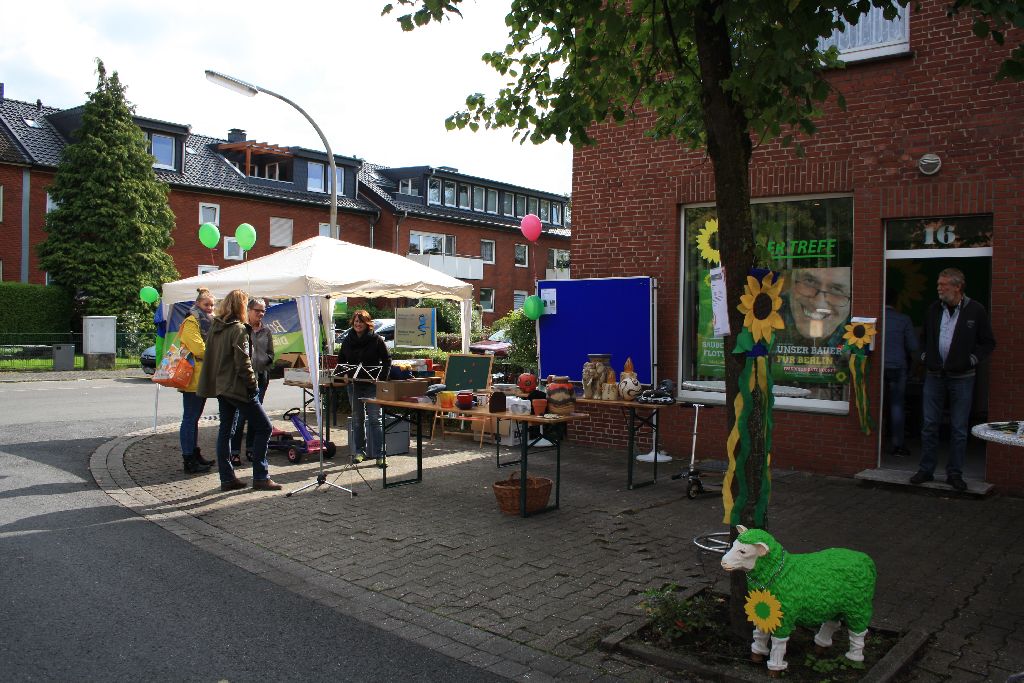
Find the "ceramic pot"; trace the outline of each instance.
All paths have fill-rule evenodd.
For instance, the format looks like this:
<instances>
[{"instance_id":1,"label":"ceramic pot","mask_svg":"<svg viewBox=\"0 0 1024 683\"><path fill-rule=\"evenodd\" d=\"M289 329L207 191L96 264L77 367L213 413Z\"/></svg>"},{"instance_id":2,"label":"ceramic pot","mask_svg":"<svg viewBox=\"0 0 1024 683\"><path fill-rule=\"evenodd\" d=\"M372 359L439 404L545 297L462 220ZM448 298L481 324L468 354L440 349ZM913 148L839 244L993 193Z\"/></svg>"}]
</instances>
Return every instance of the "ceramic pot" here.
<instances>
[{"instance_id":1,"label":"ceramic pot","mask_svg":"<svg viewBox=\"0 0 1024 683\"><path fill-rule=\"evenodd\" d=\"M467 410L473 407L474 399L474 394L469 391L460 391L456 397L456 404L459 409Z\"/></svg>"},{"instance_id":2,"label":"ceramic pot","mask_svg":"<svg viewBox=\"0 0 1024 683\"><path fill-rule=\"evenodd\" d=\"M584 373L583 377L584 389L585 398L602 399L602 386L607 380L607 372L611 367L610 362L611 354L588 354L588 363L584 364Z\"/></svg>"},{"instance_id":3,"label":"ceramic pot","mask_svg":"<svg viewBox=\"0 0 1024 683\"><path fill-rule=\"evenodd\" d=\"M628 372L624 371L621 375L618 384L618 392L621 400L628 401L634 400L641 390L641 386L637 378L636 373Z\"/></svg>"},{"instance_id":4,"label":"ceramic pot","mask_svg":"<svg viewBox=\"0 0 1024 683\"><path fill-rule=\"evenodd\" d=\"M612 401L619 400L619 393L617 384L606 383L602 385L602 391L601 400Z\"/></svg>"},{"instance_id":5,"label":"ceramic pot","mask_svg":"<svg viewBox=\"0 0 1024 683\"><path fill-rule=\"evenodd\" d=\"M548 376L547 391L548 412L561 415L568 415L573 413L575 406L575 390L573 385L566 376Z\"/></svg>"}]
</instances>

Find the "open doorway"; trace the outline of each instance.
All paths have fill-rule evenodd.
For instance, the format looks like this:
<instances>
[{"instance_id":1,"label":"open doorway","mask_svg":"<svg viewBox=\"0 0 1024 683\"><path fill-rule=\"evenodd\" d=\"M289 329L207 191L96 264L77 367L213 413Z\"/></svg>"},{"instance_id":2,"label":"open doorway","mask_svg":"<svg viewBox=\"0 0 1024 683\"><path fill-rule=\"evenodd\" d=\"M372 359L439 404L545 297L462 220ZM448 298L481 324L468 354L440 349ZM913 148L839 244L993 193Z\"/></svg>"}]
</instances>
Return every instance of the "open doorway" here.
<instances>
[{"instance_id":1,"label":"open doorway","mask_svg":"<svg viewBox=\"0 0 1024 683\"><path fill-rule=\"evenodd\" d=\"M976 239L967 245L960 239L948 248L921 248L886 249L885 288L895 295L894 308L910 317L920 346L926 310L937 297L936 286L938 275L944 268L955 267L964 273L966 281L965 294L991 310L991 250L989 243L991 232L991 216L887 222L887 245L915 246L894 238L893 231L910 229L949 224L953 229L968 227ZM903 470L910 474L917 470L921 455L922 396L925 370L919 358L913 358L908 375L904 403L904 445L908 452L904 455L893 454L889 399L882 381L882 421L880 430L878 466L883 469ZM989 362L979 365L976 377L970 421L970 426L987 421L989 386ZM969 435L964 470L965 479L985 480L985 442ZM942 472L945 466L949 436L948 417L944 417L941 433L941 449L936 470ZM917 234L923 243L928 236ZM886 328L883 318L882 335ZM880 363L879 372L884 364L884 358Z\"/></svg>"}]
</instances>

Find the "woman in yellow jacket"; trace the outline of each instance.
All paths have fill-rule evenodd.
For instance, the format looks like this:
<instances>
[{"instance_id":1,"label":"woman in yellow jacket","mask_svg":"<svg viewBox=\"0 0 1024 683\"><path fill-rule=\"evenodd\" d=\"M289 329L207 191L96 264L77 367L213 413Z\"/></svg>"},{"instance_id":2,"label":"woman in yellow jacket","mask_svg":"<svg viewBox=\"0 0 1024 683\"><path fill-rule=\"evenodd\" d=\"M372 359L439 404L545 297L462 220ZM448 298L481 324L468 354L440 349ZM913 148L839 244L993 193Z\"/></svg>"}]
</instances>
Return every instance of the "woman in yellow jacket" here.
<instances>
[{"instance_id":1,"label":"woman in yellow jacket","mask_svg":"<svg viewBox=\"0 0 1024 683\"><path fill-rule=\"evenodd\" d=\"M198 422L205 407L206 399L196 393L206 348L205 338L210 328L215 301L214 297L208 289L199 287L196 300L188 315L181 325L179 343L191 353L195 361L195 367L192 378L188 386L181 390L183 402L183 415L179 431L180 443L185 472L192 474L204 473L208 471L213 463L203 458L198 443Z\"/></svg>"}]
</instances>

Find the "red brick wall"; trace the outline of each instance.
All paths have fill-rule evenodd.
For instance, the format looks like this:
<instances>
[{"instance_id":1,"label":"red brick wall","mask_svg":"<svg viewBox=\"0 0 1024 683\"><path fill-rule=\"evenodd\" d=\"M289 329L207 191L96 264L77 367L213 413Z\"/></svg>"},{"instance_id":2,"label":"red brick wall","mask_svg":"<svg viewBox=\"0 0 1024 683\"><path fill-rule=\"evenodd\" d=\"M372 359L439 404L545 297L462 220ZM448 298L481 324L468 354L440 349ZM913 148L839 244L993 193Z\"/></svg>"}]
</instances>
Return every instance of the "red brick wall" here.
<instances>
[{"instance_id":1,"label":"red brick wall","mask_svg":"<svg viewBox=\"0 0 1024 683\"><path fill-rule=\"evenodd\" d=\"M0 164L0 185L3 189L2 204L0 208L0 260L3 264L2 281L21 281L21 246L22 238L21 211L23 167Z\"/></svg>"},{"instance_id":2,"label":"red brick wall","mask_svg":"<svg viewBox=\"0 0 1024 683\"><path fill-rule=\"evenodd\" d=\"M993 328L1000 346L993 355L989 413L992 419L1024 418L1024 396L1017 389L1024 381L1024 362L1013 351L1024 316L1020 301L1024 225L1024 91L1019 84L995 83L991 77L1007 51L972 37L968 21L949 22L940 2L930 1L911 13L911 55L849 66L831 79L848 101L845 113L830 102L817 134L807 142L805 159L773 143L758 146L751 167L752 195L759 198L842 192L854 195L854 296L858 315L881 315L883 307L884 221L895 218L986 213L994 215L992 295ZM572 265L574 277L649 275L659 279L658 360L662 377L677 378L679 357L680 206L715 200L712 166L703 153L690 153L676 143L643 138L644 120L594 127L599 146L574 153ZM846 417L775 410L775 466L846 476L877 465L878 438L859 433L855 408ZM1024 457L1008 447L988 446L988 480L1004 491L1024 492ZM624 444L623 419L609 410L572 429L577 440L598 444ZM663 439L675 454L689 454L692 408L675 407L663 412ZM699 455L724 458L725 408L718 407L701 416ZM925 151L939 154L944 165L936 176L919 174L916 161ZM877 419L881 391L876 369L869 390Z\"/></svg>"}]
</instances>

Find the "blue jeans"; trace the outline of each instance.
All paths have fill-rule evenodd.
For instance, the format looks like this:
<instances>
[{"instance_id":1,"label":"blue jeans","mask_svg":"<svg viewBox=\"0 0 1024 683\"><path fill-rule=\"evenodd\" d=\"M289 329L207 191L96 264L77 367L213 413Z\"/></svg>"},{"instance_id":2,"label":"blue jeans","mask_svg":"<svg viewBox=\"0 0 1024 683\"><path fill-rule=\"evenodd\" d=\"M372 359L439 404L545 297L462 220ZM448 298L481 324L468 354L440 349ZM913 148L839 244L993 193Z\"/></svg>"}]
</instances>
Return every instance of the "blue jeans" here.
<instances>
[{"instance_id":1,"label":"blue jeans","mask_svg":"<svg viewBox=\"0 0 1024 683\"><path fill-rule=\"evenodd\" d=\"M905 400L907 377L907 368L890 368L884 368L885 398L888 407L889 429L892 448L902 448L904 444L905 426Z\"/></svg>"},{"instance_id":2,"label":"blue jeans","mask_svg":"<svg viewBox=\"0 0 1024 683\"><path fill-rule=\"evenodd\" d=\"M236 455L241 452L241 445L243 433L245 430L246 419L242 411L238 411L236 415L231 438L231 454ZM260 372L256 374L258 385L258 395L259 403L263 404L269 383L269 377L267 372ZM253 450L254 438L254 430L250 428L245 434L246 450L250 452Z\"/></svg>"},{"instance_id":3,"label":"blue jeans","mask_svg":"<svg viewBox=\"0 0 1024 683\"><path fill-rule=\"evenodd\" d=\"M230 462L230 440L235 419L237 413L242 412L253 434L253 481L269 480L269 465L267 459L267 446L271 431L271 424L261 404L254 400L250 402L243 402L221 396L217 396L220 418L217 442L217 462L221 483L229 482L236 478L234 469Z\"/></svg>"},{"instance_id":4,"label":"blue jeans","mask_svg":"<svg viewBox=\"0 0 1024 683\"><path fill-rule=\"evenodd\" d=\"M198 422L205 407L206 399L193 392L181 392L183 405L183 414L179 432L179 436L181 452L184 458L191 458L198 444Z\"/></svg>"},{"instance_id":5,"label":"blue jeans","mask_svg":"<svg viewBox=\"0 0 1024 683\"><path fill-rule=\"evenodd\" d=\"M936 467L939 444L939 430L942 422L944 405L948 396L951 431L948 460L946 468L947 475L962 475L966 451L969 418L972 402L975 376L953 378L943 375L928 373L925 378L923 394L922 456L919 466L920 471L932 473Z\"/></svg>"},{"instance_id":6,"label":"blue jeans","mask_svg":"<svg viewBox=\"0 0 1024 683\"><path fill-rule=\"evenodd\" d=\"M363 399L376 397L376 386L371 383L362 383L354 382L349 385L349 397L352 410L352 442L349 449L353 455L361 453L378 460L383 457L383 433L380 406L364 403Z\"/></svg>"}]
</instances>

